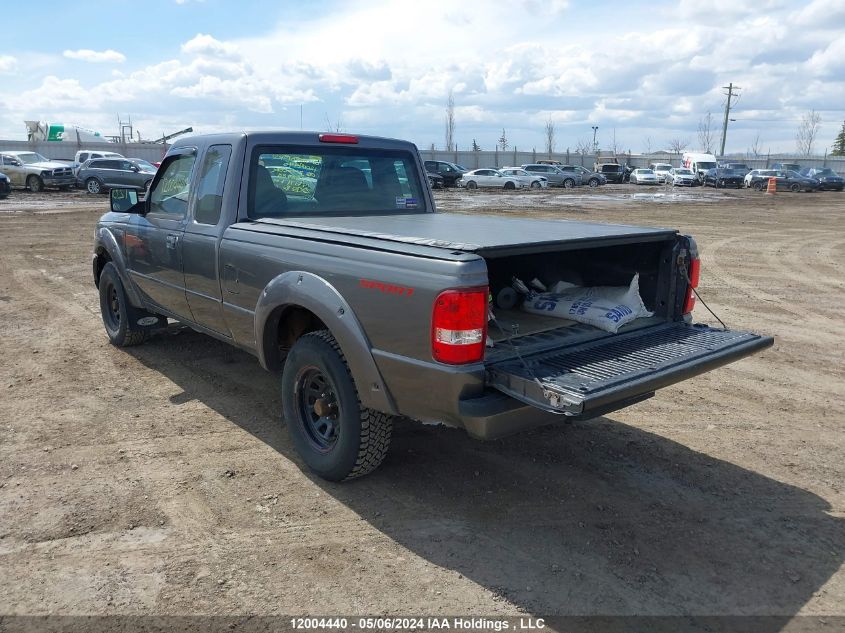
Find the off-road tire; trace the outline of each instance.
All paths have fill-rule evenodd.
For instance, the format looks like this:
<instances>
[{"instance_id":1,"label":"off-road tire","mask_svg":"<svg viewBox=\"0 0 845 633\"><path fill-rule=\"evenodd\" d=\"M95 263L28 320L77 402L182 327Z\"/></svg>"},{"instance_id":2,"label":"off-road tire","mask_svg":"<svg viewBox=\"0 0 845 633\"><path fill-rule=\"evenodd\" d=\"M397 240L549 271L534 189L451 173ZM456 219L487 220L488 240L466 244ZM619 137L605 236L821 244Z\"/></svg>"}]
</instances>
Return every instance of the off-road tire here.
<instances>
[{"instance_id":1,"label":"off-road tire","mask_svg":"<svg viewBox=\"0 0 845 633\"><path fill-rule=\"evenodd\" d=\"M380 465L388 451L392 432L393 419L391 415L363 407L360 402L358 392L339 344L327 329L306 333L296 341L286 358L281 380L283 412L289 435L299 455L310 469L322 478L331 481L345 481L368 474ZM337 402L338 435L333 445L322 451L313 443L306 428L307 421L302 419L297 387L300 375L308 368L314 368L324 373L329 379L334 389Z\"/></svg>"},{"instance_id":2,"label":"off-road tire","mask_svg":"<svg viewBox=\"0 0 845 633\"><path fill-rule=\"evenodd\" d=\"M27 186L31 192L36 193L41 193L44 189L44 185L43 181L40 176L35 175L31 175L27 177L26 182Z\"/></svg>"},{"instance_id":3,"label":"off-road tire","mask_svg":"<svg viewBox=\"0 0 845 633\"><path fill-rule=\"evenodd\" d=\"M129 303L123 285L116 268L113 263L107 262L102 270L99 281L99 287L101 315L105 329L111 343L118 347L126 347L138 345L147 340L149 332L131 323ZM115 314L114 302L117 302L117 314Z\"/></svg>"}]
</instances>

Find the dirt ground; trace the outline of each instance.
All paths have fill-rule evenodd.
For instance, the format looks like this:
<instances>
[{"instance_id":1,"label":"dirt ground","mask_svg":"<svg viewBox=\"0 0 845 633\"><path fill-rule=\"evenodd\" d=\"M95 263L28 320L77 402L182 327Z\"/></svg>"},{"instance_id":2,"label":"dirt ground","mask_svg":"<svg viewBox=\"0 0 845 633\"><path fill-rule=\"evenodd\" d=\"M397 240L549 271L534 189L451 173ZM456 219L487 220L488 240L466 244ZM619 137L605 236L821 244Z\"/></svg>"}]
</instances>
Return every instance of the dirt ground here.
<instances>
[{"instance_id":1,"label":"dirt ground","mask_svg":"<svg viewBox=\"0 0 845 633\"><path fill-rule=\"evenodd\" d=\"M89 265L93 226L107 199L75 194L13 192L0 211L0 614L698 614L845 615L845 381L843 307L845 299L845 194L775 194L608 186L596 191L501 192L436 192L441 209L668 226L694 234L702 251L702 296L727 324L776 336L771 350L660 392L646 402L592 421L558 425L488 444L474 441L458 430L400 422L385 464L370 477L346 484L329 484L304 472L284 429L276 379L247 354L175 325L143 346L124 351L107 344ZM696 319L715 323L699 303Z\"/></svg>"}]
</instances>

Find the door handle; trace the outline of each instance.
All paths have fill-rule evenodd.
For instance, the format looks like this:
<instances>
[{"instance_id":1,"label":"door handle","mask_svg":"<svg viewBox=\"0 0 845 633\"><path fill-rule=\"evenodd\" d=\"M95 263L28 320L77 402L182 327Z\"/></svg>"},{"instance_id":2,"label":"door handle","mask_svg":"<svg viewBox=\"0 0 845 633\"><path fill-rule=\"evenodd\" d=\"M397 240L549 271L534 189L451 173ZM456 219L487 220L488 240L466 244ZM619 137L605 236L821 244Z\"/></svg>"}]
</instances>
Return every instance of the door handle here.
<instances>
[{"instance_id":1,"label":"door handle","mask_svg":"<svg viewBox=\"0 0 845 633\"><path fill-rule=\"evenodd\" d=\"M171 249L175 249L178 243L179 239L179 235L175 234L168 234L166 237L166 244L167 248Z\"/></svg>"}]
</instances>

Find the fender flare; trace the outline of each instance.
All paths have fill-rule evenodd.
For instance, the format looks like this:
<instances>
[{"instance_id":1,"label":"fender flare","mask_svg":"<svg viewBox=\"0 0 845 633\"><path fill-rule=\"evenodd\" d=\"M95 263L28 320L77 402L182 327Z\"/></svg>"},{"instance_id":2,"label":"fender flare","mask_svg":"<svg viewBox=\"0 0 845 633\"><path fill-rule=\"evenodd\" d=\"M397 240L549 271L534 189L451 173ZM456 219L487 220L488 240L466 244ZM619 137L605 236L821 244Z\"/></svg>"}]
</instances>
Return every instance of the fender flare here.
<instances>
[{"instance_id":1,"label":"fender flare","mask_svg":"<svg viewBox=\"0 0 845 633\"><path fill-rule=\"evenodd\" d=\"M385 384L372 355L370 344L359 321L346 300L329 282L315 274L303 271L289 271L276 277L269 282L260 295L254 315L254 324L258 357L261 367L271 369L268 353L272 346L281 317L287 307L300 307L311 311L325 324L340 345L358 390L358 394L363 406L394 415L398 414L395 404Z\"/></svg>"},{"instance_id":2,"label":"fender flare","mask_svg":"<svg viewBox=\"0 0 845 633\"><path fill-rule=\"evenodd\" d=\"M125 291L130 302L137 308L143 307L142 301L128 273L125 257L112 232L108 227L101 227L97 230L94 256L95 260L99 253L100 248L106 251L117 270Z\"/></svg>"}]
</instances>

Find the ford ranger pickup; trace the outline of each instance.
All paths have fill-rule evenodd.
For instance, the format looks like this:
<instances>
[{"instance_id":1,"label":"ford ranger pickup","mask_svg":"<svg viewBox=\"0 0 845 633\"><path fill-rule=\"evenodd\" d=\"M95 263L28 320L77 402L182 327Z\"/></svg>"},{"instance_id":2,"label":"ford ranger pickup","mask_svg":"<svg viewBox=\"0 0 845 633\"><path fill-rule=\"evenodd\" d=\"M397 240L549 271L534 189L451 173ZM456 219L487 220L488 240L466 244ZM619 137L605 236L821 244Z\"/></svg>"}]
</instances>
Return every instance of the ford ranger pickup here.
<instances>
[{"instance_id":1,"label":"ford ranger pickup","mask_svg":"<svg viewBox=\"0 0 845 633\"><path fill-rule=\"evenodd\" d=\"M399 416L462 428L478 439L496 438L563 418L588 419L642 401L659 389L746 356L773 344L770 337L693 323L691 316L700 266L695 241L673 229L438 213L416 146L404 141L343 134L252 132L182 138L169 150L143 199L135 190L112 188L111 209L97 223L92 266L106 332L115 346L138 345L174 320L251 353L265 369L281 374L282 417L295 447L306 465L323 478L336 481L358 477L377 468L388 450L393 420ZM539 286L563 280L578 287L628 286L636 275L647 314L611 332L573 320L521 310L512 289L516 279Z\"/></svg>"}]
</instances>

